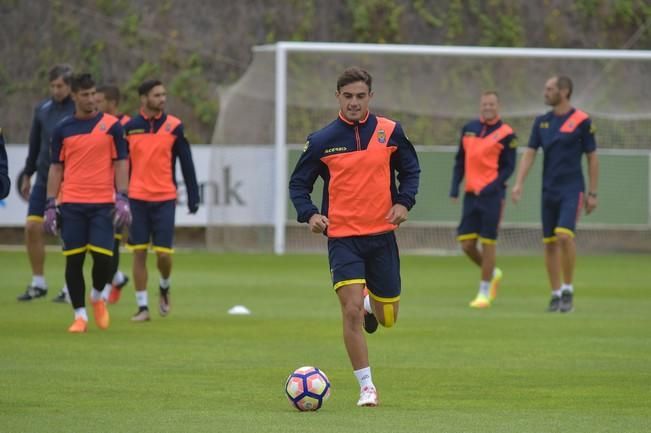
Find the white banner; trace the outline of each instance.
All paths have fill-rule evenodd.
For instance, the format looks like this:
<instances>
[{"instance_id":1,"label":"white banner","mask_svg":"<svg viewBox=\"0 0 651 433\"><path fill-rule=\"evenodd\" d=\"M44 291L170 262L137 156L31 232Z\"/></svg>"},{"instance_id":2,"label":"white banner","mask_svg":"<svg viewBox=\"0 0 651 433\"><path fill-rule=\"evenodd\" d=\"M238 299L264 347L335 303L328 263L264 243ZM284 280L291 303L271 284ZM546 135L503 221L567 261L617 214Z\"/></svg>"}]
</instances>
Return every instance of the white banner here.
<instances>
[{"instance_id":1,"label":"white banner","mask_svg":"<svg viewBox=\"0 0 651 433\"><path fill-rule=\"evenodd\" d=\"M180 166L177 162L178 198L177 205L176 222L177 226L206 226L210 218L211 224L236 225L261 225L272 224L273 210L273 148L269 146L209 146L193 145L192 150L201 198L201 205L197 214L189 215L187 208L187 196ZM23 168L27 154L27 145L7 145L10 178L12 182L12 189L9 196L0 202L0 226L23 226L27 215L27 204L17 193L15 182L19 171ZM213 203L208 210L207 202Z\"/></svg>"}]
</instances>

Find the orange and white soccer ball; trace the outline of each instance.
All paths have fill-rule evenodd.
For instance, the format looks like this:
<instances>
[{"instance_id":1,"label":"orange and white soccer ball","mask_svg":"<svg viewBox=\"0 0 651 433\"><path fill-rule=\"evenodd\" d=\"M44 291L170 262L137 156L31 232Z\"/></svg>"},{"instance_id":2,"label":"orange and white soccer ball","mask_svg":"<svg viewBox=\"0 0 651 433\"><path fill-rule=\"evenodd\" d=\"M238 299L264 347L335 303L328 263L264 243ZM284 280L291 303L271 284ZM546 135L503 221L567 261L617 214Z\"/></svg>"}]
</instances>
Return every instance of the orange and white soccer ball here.
<instances>
[{"instance_id":1,"label":"orange and white soccer ball","mask_svg":"<svg viewBox=\"0 0 651 433\"><path fill-rule=\"evenodd\" d=\"M291 405L300 411L315 411L321 408L325 400L329 398L331 389L331 385L325 373L317 368L310 366L305 366L297 369L288 377L285 386L285 393Z\"/></svg>"}]
</instances>

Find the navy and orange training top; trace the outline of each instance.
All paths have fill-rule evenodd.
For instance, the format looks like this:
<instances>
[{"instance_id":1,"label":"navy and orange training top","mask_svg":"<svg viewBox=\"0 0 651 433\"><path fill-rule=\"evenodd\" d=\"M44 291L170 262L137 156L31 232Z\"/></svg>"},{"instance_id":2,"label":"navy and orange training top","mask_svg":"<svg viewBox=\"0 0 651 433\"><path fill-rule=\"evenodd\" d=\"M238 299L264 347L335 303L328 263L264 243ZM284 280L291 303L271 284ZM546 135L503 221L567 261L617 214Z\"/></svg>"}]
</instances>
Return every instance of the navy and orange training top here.
<instances>
[{"instance_id":1,"label":"navy and orange training top","mask_svg":"<svg viewBox=\"0 0 651 433\"><path fill-rule=\"evenodd\" d=\"M504 194L507 179L511 176L515 167L517 139L511 127L498 118L491 122L486 122L481 119L477 119L468 123L462 128L460 143L455 159L450 193L450 197L458 197L460 183L465 178L465 192L477 195L485 195L498 192Z\"/></svg>"},{"instance_id":2,"label":"navy and orange training top","mask_svg":"<svg viewBox=\"0 0 651 433\"><path fill-rule=\"evenodd\" d=\"M51 146L51 162L63 164L63 180L58 198L60 203L113 203L115 199L115 175L113 165L114 160L122 160L127 158L127 148L122 128L117 118L111 115L100 112L90 119L80 119L74 116L65 117L55 128L53 132Z\"/></svg>"},{"instance_id":3,"label":"navy and orange training top","mask_svg":"<svg viewBox=\"0 0 651 433\"><path fill-rule=\"evenodd\" d=\"M329 218L328 237L335 238L376 234L394 230L396 226L388 222L385 217L394 204L401 204L410 210L414 204L419 184L420 167L415 149L404 133L400 124L391 120L370 113L360 122L350 122L341 115L326 127L308 136L306 146L292 174L289 185L290 197L297 211L298 222L306 222L319 211L310 198L315 180L320 176L324 182L321 213Z\"/></svg>"},{"instance_id":4,"label":"navy and orange training top","mask_svg":"<svg viewBox=\"0 0 651 433\"><path fill-rule=\"evenodd\" d=\"M588 114L580 110L573 108L561 116L555 115L552 110L538 117L534 120L528 147L536 150L541 147L544 153L543 170L543 192L552 193L558 193L583 191L585 187L581 163L581 156L595 151L597 147L594 135L594 128Z\"/></svg>"},{"instance_id":5,"label":"navy and orange training top","mask_svg":"<svg viewBox=\"0 0 651 433\"><path fill-rule=\"evenodd\" d=\"M177 118L164 112L154 118L147 118L142 111L126 124L124 128L129 148L130 168L129 197L135 199L146 201L162 201L173 200L177 198L177 191L175 175L175 164L178 156L188 195L188 204L191 208L199 204L199 191L190 146L185 137L182 122Z\"/></svg>"}]
</instances>

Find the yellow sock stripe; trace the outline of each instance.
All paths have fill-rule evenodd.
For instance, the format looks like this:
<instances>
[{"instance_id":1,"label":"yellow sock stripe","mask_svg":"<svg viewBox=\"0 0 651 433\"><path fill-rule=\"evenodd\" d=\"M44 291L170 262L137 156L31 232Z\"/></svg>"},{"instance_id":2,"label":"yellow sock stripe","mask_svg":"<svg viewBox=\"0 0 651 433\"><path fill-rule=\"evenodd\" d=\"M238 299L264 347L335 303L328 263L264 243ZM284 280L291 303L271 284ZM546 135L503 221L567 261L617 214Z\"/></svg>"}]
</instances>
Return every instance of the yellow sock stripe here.
<instances>
[{"instance_id":1,"label":"yellow sock stripe","mask_svg":"<svg viewBox=\"0 0 651 433\"><path fill-rule=\"evenodd\" d=\"M84 253L88 250L88 245L86 245L86 246L68 250L63 250L62 252L64 256L68 256L77 254Z\"/></svg>"},{"instance_id":2,"label":"yellow sock stripe","mask_svg":"<svg viewBox=\"0 0 651 433\"><path fill-rule=\"evenodd\" d=\"M35 215L28 215L26 219L26 221L42 222L44 221L44 217Z\"/></svg>"},{"instance_id":3,"label":"yellow sock stripe","mask_svg":"<svg viewBox=\"0 0 651 433\"><path fill-rule=\"evenodd\" d=\"M386 303L391 303L399 301L400 297L401 296L398 296L390 298L386 298L380 297L372 293L369 288L369 296L373 299L379 302Z\"/></svg>"},{"instance_id":4,"label":"yellow sock stripe","mask_svg":"<svg viewBox=\"0 0 651 433\"><path fill-rule=\"evenodd\" d=\"M543 238L543 243L548 244L548 243L552 243L557 241L557 237L556 236L552 236L552 237Z\"/></svg>"},{"instance_id":5,"label":"yellow sock stripe","mask_svg":"<svg viewBox=\"0 0 651 433\"><path fill-rule=\"evenodd\" d=\"M92 245L89 244L88 247L89 250L92 251L109 256L113 257L113 251L111 250Z\"/></svg>"},{"instance_id":6,"label":"yellow sock stripe","mask_svg":"<svg viewBox=\"0 0 651 433\"><path fill-rule=\"evenodd\" d=\"M486 238L482 237L479 237L479 242L483 244L494 245L497 243L497 240L493 239Z\"/></svg>"},{"instance_id":7,"label":"yellow sock stripe","mask_svg":"<svg viewBox=\"0 0 651 433\"><path fill-rule=\"evenodd\" d=\"M158 246L154 246L152 247L153 251L158 252L164 253L171 254L175 251L174 250L173 248L162 247Z\"/></svg>"},{"instance_id":8,"label":"yellow sock stripe","mask_svg":"<svg viewBox=\"0 0 651 433\"><path fill-rule=\"evenodd\" d=\"M347 280L341 281L333 285L335 286L333 287L335 291L344 286L354 284L363 284L367 283L365 279L350 279L352 280Z\"/></svg>"},{"instance_id":9,"label":"yellow sock stripe","mask_svg":"<svg viewBox=\"0 0 651 433\"><path fill-rule=\"evenodd\" d=\"M114 234L114 238L117 240L122 240L123 236L122 234Z\"/></svg>"},{"instance_id":10,"label":"yellow sock stripe","mask_svg":"<svg viewBox=\"0 0 651 433\"><path fill-rule=\"evenodd\" d=\"M148 249L150 244L148 243L146 244L127 244L126 247L127 249L132 250L146 250Z\"/></svg>"},{"instance_id":11,"label":"yellow sock stripe","mask_svg":"<svg viewBox=\"0 0 651 433\"><path fill-rule=\"evenodd\" d=\"M554 231L556 233L554 234L562 233L567 234L571 237L573 238L575 237L575 233L571 230L563 227L556 227Z\"/></svg>"},{"instance_id":12,"label":"yellow sock stripe","mask_svg":"<svg viewBox=\"0 0 651 433\"><path fill-rule=\"evenodd\" d=\"M394 309L392 304L384 304L383 306L384 320L384 325L387 329L388 328L392 327L394 324Z\"/></svg>"},{"instance_id":13,"label":"yellow sock stripe","mask_svg":"<svg viewBox=\"0 0 651 433\"><path fill-rule=\"evenodd\" d=\"M468 233L470 234L465 234L457 236L457 241L461 241L473 239L477 239L479 237L478 233Z\"/></svg>"}]
</instances>

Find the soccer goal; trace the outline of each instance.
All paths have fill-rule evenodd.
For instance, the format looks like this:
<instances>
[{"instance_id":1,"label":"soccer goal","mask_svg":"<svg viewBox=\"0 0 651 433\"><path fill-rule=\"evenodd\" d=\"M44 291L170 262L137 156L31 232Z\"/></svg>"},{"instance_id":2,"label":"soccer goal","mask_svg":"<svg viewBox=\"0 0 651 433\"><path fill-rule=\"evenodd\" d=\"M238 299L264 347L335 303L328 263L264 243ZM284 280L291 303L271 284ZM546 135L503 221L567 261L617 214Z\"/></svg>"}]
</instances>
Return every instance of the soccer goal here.
<instances>
[{"instance_id":1,"label":"soccer goal","mask_svg":"<svg viewBox=\"0 0 651 433\"><path fill-rule=\"evenodd\" d=\"M456 251L455 230L461 211L460 204L452 204L448 197L452 166L462 124L477 116L480 91L491 89L500 93L503 119L515 128L522 149L527 144L534 117L548 110L541 97L546 79L555 74L569 75L574 81L573 104L590 114L596 127L601 165L598 210L579 221L579 246L595 251L651 251L651 86L647 85L651 70L651 51L510 48L282 42L253 48L253 60L247 72L234 85L220 90L221 109L213 140L212 172L223 177L225 166L223 153L246 148L249 168L244 173L254 192L249 200L256 203L256 218L223 218L231 211L222 203L208 203L207 246L221 249L273 251L278 254L323 249L325 240L295 222L295 214L287 195L288 177L310 132L320 129L336 117L337 105L334 95L336 78L345 67L355 65L367 68L373 77L372 111L400 121L418 151L422 169L421 186L410 220L397 231L402 250L433 252ZM507 201L499 241L500 250L541 251L540 206L540 172L542 152L528 178L522 201L516 206ZM321 180L317 181L312 199L320 206Z\"/></svg>"}]
</instances>

